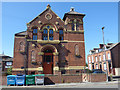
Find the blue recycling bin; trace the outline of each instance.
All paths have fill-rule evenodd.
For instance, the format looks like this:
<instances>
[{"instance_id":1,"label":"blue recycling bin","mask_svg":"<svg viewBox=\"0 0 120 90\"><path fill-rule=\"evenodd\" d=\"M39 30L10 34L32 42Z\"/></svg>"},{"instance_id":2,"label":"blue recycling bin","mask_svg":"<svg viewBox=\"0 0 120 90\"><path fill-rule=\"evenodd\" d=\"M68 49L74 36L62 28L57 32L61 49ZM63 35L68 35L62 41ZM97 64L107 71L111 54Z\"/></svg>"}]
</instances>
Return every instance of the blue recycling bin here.
<instances>
[{"instance_id":1,"label":"blue recycling bin","mask_svg":"<svg viewBox=\"0 0 120 90\"><path fill-rule=\"evenodd\" d=\"M8 75L7 78L7 85L15 85L16 83L16 78L15 80L16 76L17 75Z\"/></svg>"},{"instance_id":2,"label":"blue recycling bin","mask_svg":"<svg viewBox=\"0 0 120 90\"><path fill-rule=\"evenodd\" d=\"M25 75L16 75L16 85L25 85Z\"/></svg>"}]
</instances>

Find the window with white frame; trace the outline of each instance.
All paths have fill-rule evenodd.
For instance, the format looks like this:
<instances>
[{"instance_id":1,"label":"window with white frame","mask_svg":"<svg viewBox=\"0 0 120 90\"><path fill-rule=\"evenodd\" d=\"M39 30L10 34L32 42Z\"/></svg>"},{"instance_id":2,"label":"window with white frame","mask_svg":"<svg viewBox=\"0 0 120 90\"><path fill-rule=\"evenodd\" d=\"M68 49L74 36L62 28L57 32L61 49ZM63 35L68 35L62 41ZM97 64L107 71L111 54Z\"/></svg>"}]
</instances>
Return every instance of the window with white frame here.
<instances>
[{"instance_id":1,"label":"window with white frame","mask_svg":"<svg viewBox=\"0 0 120 90\"><path fill-rule=\"evenodd\" d=\"M98 50L96 50L96 53L98 53Z\"/></svg>"},{"instance_id":2,"label":"window with white frame","mask_svg":"<svg viewBox=\"0 0 120 90\"><path fill-rule=\"evenodd\" d=\"M90 63L89 65L89 69L92 70L91 65Z\"/></svg>"},{"instance_id":3,"label":"window with white frame","mask_svg":"<svg viewBox=\"0 0 120 90\"><path fill-rule=\"evenodd\" d=\"M91 63L91 60L89 56L89 63Z\"/></svg>"},{"instance_id":4,"label":"window with white frame","mask_svg":"<svg viewBox=\"0 0 120 90\"><path fill-rule=\"evenodd\" d=\"M94 63L94 60L92 55L92 63Z\"/></svg>"},{"instance_id":5,"label":"window with white frame","mask_svg":"<svg viewBox=\"0 0 120 90\"><path fill-rule=\"evenodd\" d=\"M105 54L103 54L103 60L105 60Z\"/></svg>"},{"instance_id":6,"label":"window with white frame","mask_svg":"<svg viewBox=\"0 0 120 90\"><path fill-rule=\"evenodd\" d=\"M101 55L99 55L99 61L101 61Z\"/></svg>"},{"instance_id":7,"label":"window with white frame","mask_svg":"<svg viewBox=\"0 0 120 90\"><path fill-rule=\"evenodd\" d=\"M104 70L106 70L106 63L104 63Z\"/></svg>"},{"instance_id":8,"label":"window with white frame","mask_svg":"<svg viewBox=\"0 0 120 90\"><path fill-rule=\"evenodd\" d=\"M110 60L110 53L108 53L108 60Z\"/></svg>"},{"instance_id":9,"label":"window with white frame","mask_svg":"<svg viewBox=\"0 0 120 90\"><path fill-rule=\"evenodd\" d=\"M6 62L6 65L12 65L12 62Z\"/></svg>"},{"instance_id":10,"label":"window with white frame","mask_svg":"<svg viewBox=\"0 0 120 90\"><path fill-rule=\"evenodd\" d=\"M96 64L96 69L98 69L98 64Z\"/></svg>"},{"instance_id":11,"label":"window with white frame","mask_svg":"<svg viewBox=\"0 0 120 90\"><path fill-rule=\"evenodd\" d=\"M95 60L97 63L98 59L97 61L97 56L95 56Z\"/></svg>"}]
</instances>

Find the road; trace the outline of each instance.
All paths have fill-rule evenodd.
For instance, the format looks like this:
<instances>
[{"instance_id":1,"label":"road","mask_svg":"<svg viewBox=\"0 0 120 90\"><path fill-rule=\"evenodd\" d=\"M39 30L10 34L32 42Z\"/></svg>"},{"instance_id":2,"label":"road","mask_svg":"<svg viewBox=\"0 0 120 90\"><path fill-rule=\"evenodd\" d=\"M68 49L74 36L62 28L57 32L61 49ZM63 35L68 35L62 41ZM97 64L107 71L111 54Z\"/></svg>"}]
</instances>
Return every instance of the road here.
<instances>
[{"instance_id":1,"label":"road","mask_svg":"<svg viewBox=\"0 0 120 90\"><path fill-rule=\"evenodd\" d=\"M29 86L2 86L2 88L5 88L2 90L7 90L12 89L13 90L17 88L21 88L22 89L27 88L31 89L29 88L37 88L35 89L40 88L75 88L73 89L78 88L109 88L109 90L113 89L114 88L118 88L120 86L120 82L119 84L118 81L114 82L116 81L112 82L101 82L89 83L91 82L83 83L66 83L62 84L48 85L43 85ZM5 89L6 87L8 89Z\"/></svg>"}]
</instances>

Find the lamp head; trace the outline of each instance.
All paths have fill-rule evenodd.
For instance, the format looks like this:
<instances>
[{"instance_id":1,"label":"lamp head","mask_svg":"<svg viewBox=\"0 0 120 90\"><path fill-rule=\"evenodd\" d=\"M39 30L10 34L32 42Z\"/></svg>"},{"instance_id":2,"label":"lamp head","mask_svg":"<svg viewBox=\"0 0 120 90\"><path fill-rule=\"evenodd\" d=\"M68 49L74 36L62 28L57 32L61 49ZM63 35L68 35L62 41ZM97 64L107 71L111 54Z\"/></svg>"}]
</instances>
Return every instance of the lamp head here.
<instances>
[{"instance_id":1,"label":"lamp head","mask_svg":"<svg viewBox=\"0 0 120 90\"><path fill-rule=\"evenodd\" d=\"M102 31L104 28L106 27L102 27Z\"/></svg>"}]
</instances>

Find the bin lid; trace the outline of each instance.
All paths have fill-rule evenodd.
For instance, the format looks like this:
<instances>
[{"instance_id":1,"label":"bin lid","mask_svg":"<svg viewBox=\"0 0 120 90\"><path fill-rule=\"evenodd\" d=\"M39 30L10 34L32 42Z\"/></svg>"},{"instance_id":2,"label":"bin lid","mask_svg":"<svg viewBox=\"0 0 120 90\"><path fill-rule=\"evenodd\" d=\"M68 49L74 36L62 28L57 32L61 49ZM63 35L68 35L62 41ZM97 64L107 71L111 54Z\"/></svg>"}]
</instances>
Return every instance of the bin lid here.
<instances>
[{"instance_id":1,"label":"bin lid","mask_svg":"<svg viewBox=\"0 0 120 90\"><path fill-rule=\"evenodd\" d=\"M7 77L16 77L16 75L7 75Z\"/></svg>"},{"instance_id":2,"label":"bin lid","mask_svg":"<svg viewBox=\"0 0 120 90\"><path fill-rule=\"evenodd\" d=\"M16 75L16 77L25 77L25 75Z\"/></svg>"},{"instance_id":3,"label":"bin lid","mask_svg":"<svg viewBox=\"0 0 120 90\"><path fill-rule=\"evenodd\" d=\"M23 76L25 74L17 74L17 76Z\"/></svg>"},{"instance_id":4,"label":"bin lid","mask_svg":"<svg viewBox=\"0 0 120 90\"><path fill-rule=\"evenodd\" d=\"M34 76L46 76L43 74L37 74Z\"/></svg>"},{"instance_id":5,"label":"bin lid","mask_svg":"<svg viewBox=\"0 0 120 90\"><path fill-rule=\"evenodd\" d=\"M35 75L26 75L26 77L35 77Z\"/></svg>"}]
</instances>

